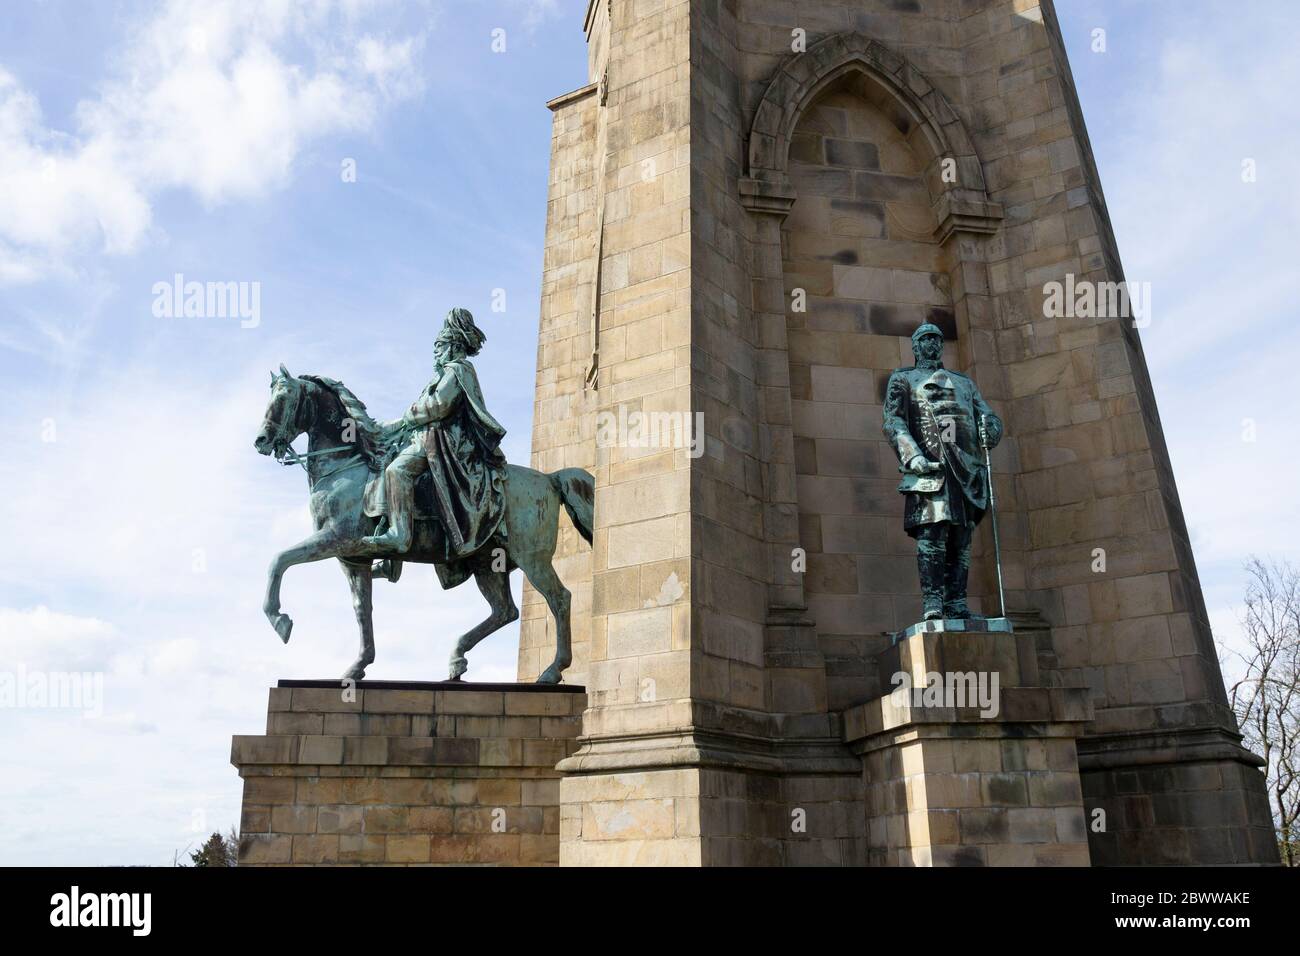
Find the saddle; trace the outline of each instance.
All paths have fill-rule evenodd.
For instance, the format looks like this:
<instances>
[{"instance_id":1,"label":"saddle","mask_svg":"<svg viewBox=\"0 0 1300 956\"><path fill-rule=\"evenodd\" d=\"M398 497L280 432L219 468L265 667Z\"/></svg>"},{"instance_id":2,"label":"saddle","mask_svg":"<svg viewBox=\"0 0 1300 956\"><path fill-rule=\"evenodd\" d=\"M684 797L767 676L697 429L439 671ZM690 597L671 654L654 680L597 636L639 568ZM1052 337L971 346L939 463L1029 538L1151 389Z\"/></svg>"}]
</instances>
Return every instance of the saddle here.
<instances>
[{"instance_id":1,"label":"saddle","mask_svg":"<svg viewBox=\"0 0 1300 956\"><path fill-rule=\"evenodd\" d=\"M426 470L417 480L414 487L413 515L417 520L436 518L440 516L438 511L430 473ZM384 482L384 470L372 474L365 487L363 495L363 506L364 514L370 517L379 517L387 514L387 500Z\"/></svg>"},{"instance_id":2,"label":"saddle","mask_svg":"<svg viewBox=\"0 0 1300 956\"><path fill-rule=\"evenodd\" d=\"M446 533L437 508L431 474L425 471L415 482L413 515L417 542L424 541L425 553L433 555L435 572L442 587L448 589L458 586L474 574L476 556L457 556ZM380 518L375 533L382 533L387 524L387 508L382 469L367 481L363 495L363 509L366 516ZM402 572L403 560L396 558L384 558L378 562L377 573L392 582L397 582ZM494 535L489 542L488 548L504 548L504 540L498 535ZM507 572L517 567L512 558L507 557Z\"/></svg>"}]
</instances>

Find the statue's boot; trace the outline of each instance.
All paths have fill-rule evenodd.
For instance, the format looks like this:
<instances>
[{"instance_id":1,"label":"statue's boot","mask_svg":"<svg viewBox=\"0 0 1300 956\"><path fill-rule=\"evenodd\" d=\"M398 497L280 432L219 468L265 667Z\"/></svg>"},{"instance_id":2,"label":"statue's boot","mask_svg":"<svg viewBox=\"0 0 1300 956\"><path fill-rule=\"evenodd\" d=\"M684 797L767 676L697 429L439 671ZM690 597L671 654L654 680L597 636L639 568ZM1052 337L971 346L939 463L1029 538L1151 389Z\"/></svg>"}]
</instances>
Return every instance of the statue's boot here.
<instances>
[{"instance_id":1,"label":"statue's boot","mask_svg":"<svg viewBox=\"0 0 1300 956\"><path fill-rule=\"evenodd\" d=\"M950 619L967 619L972 616L970 611L966 594L966 589L963 581L960 587L950 584L946 586L943 607L943 617Z\"/></svg>"},{"instance_id":2,"label":"statue's boot","mask_svg":"<svg viewBox=\"0 0 1300 956\"><path fill-rule=\"evenodd\" d=\"M384 550L390 550L396 552L405 552L410 549L413 539L409 518L404 521L399 519L392 522L392 526L382 535L364 537L363 543ZM383 576L387 577L391 580L397 580L386 572Z\"/></svg>"},{"instance_id":3,"label":"statue's boot","mask_svg":"<svg viewBox=\"0 0 1300 956\"><path fill-rule=\"evenodd\" d=\"M413 541L413 524L412 517L414 490L414 481L401 470L390 467L385 476L388 499L388 517L390 526L383 534L364 537L363 543L379 548L400 553L408 551Z\"/></svg>"},{"instance_id":4,"label":"statue's boot","mask_svg":"<svg viewBox=\"0 0 1300 956\"><path fill-rule=\"evenodd\" d=\"M944 615L944 573L946 561L946 549L943 536L939 529L932 530L926 529L928 533L918 537L917 544L917 563L923 599L923 619L941 619Z\"/></svg>"},{"instance_id":5,"label":"statue's boot","mask_svg":"<svg viewBox=\"0 0 1300 956\"><path fill-rule=\"evenodd\" d=\"M971 617L967 599L970 545L967 535L965 546L954 550L946 564L944 579L944 589L943 614L945 618L956 619L966 619Z\"/></svg>"}]
</instances>

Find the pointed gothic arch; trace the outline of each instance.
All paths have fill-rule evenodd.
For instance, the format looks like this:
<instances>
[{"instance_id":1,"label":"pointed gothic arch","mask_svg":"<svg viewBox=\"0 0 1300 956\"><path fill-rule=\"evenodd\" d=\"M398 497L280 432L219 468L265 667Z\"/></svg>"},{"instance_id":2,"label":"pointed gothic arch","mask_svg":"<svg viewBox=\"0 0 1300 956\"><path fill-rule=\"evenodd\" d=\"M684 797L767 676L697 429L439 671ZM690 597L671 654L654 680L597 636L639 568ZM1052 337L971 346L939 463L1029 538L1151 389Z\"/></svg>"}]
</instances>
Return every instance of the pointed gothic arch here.
<instances>
[{"instance_id":1,"label":"pointed gothic arch","mask_svg":"<svg viewBox=\"0 0 1300 956\"><path fill-rule=\"evenodd\" d=\"M935 240L942 243L955 232L994 233L1003 214L1001 206L989 199L981 163L963 123L944 96L907 59L877 41L856 33L839 33L823 39L805 51L789 55L775 73L755 111L748 142L746 175L739 184L743 203L754 212L784 215L796 199L788 172L790 145L795 127L806 109L826 90L850 76L860 76L871 100L887 114L926 162L925 175L938 225ZM942 174L945 161L951 159L956 181L946 181Z\"/></svg>"}]
</instances>

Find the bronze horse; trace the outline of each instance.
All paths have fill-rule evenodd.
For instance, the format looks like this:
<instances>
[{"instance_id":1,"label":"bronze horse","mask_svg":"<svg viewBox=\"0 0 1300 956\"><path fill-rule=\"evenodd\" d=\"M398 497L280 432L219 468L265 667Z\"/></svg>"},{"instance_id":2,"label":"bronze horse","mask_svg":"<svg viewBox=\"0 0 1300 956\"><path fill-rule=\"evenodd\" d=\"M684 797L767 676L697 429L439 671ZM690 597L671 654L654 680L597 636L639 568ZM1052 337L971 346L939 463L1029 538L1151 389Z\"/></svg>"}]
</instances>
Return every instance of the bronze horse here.
<instances>
[{"instance_id":1,"label":"bronze horse","mask_svg":"<svg viewBox=\"0 0 1300 956\"><path fill-rule=\"evenodd\" d=\"M361 652L343 677L359 681L375 658L372 617L372 578L397 575L387 571L396 561L434 564L444 587L452 587L471 576L490 605L490 616L460 637L451 656L449 679L458 680L467 669L466 653L484 638L519 617L509 586L509 572L518 566L546 601L556 622L557 645L554 660L538 677L538 683L557 683L571 662L570 595L552 566L561 506L585 540L591 544L594 483L591 473L570 467L547 475L527 467L506 465L505 536L493 536L481 550L448 563L439 522L432 518L417 520L413 547L397 554L361 542L375 532L379 519L365 513L365 485L381 470L398 423L384 424L372 420L361 401L340 382L317 375L292 376L283 365L272 376L272 395L254 445L258 453L305 466L309 480L310 508L315 531L300 543L280 553L271 564L264 604L266 616L284 643L289 640L293 620L281 611L280 588L285 571L295 565L337 557L348 579L361 638ZM306 454L295 454L290 444L305 431L309 437Z\"/></svg>"}]
</instances>

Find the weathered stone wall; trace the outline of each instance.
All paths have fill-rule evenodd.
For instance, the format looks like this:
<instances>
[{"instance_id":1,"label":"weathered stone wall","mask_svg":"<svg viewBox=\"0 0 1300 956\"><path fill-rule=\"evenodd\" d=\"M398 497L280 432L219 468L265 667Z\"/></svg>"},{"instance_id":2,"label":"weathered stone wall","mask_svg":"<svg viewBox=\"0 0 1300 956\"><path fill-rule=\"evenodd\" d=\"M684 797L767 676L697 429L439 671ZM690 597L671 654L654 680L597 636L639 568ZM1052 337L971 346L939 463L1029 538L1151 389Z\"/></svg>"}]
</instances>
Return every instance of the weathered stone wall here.
<instances>
[{"instance_id":1,"label":"weathered stone wall","mask_svg":"<svg viewBox=\"0 0 1300 956\"><path fill-rule=\"evenodd\" d=\"M1277 839L1259 769L1237 759L1209 734L1199 735L1209 744L1198 761L1192 745L1171 735L1167 740L1168 752L1163 755L1144 740L1137 760L1105 750L1084 755L1083 794L1090 813L1104 812L1106 831L1090 835L1092 855L1095 865L1130 865L1135 861L1151 865L1229 865L1277 863ZM1177 755L1183 758L1176 763L1168 758Z\"/></svg>"},{"instance_id":2,"label":"weathered stone wall","mask_svg":"<svg viewBox=\"0 0 1300 956\"><path fill-rule=\"evenodd\" d=\"M855 773L809 773L802 775L709 768L658 768L650 772L643 767L631 772L568 775L561 781L561 866L662 865L688 866L795 865L860 866L866 864L866 821L860 776Z\"/></svg>"},{"instance_id":3,"label":"weathered stone wall","mask_svg":"<svg viewBox=\"0 0 1300 956\"><path fill-rule=\"evenodd\" d=\"M598 123L599 93L594 85L550 102L554 114L538 341L538 356L531 466L546 473L569 467L594 468L594 394L584 390L584 375L591 356L591 303L594 286L593 246L596 229L598 154L601 133ZM562 519L553 566L571 593L571 636L574 660L567 679L583 684L590 656L591 626L591 549L567 520ZM534 680L554 657L555 624L543 597L526 582L521 617L518 671L520 680Z\"/></svg>"},{"instance_id":4,"label":"weathered stone wall","mask_svg":"<svg viewBox=\"0 0 1300 956\"><path fill-rule=\"evenodd\" d=\"M585 697L579 690L456 689L454 685L397 690L380 682L363 683L349 696L336 686L278 687L270 690L266 736L235 736L231 759L244 781L239 865L555 865L559 857L559 781L554 764L575 749Z\"/></svg>"}]
</instances>

